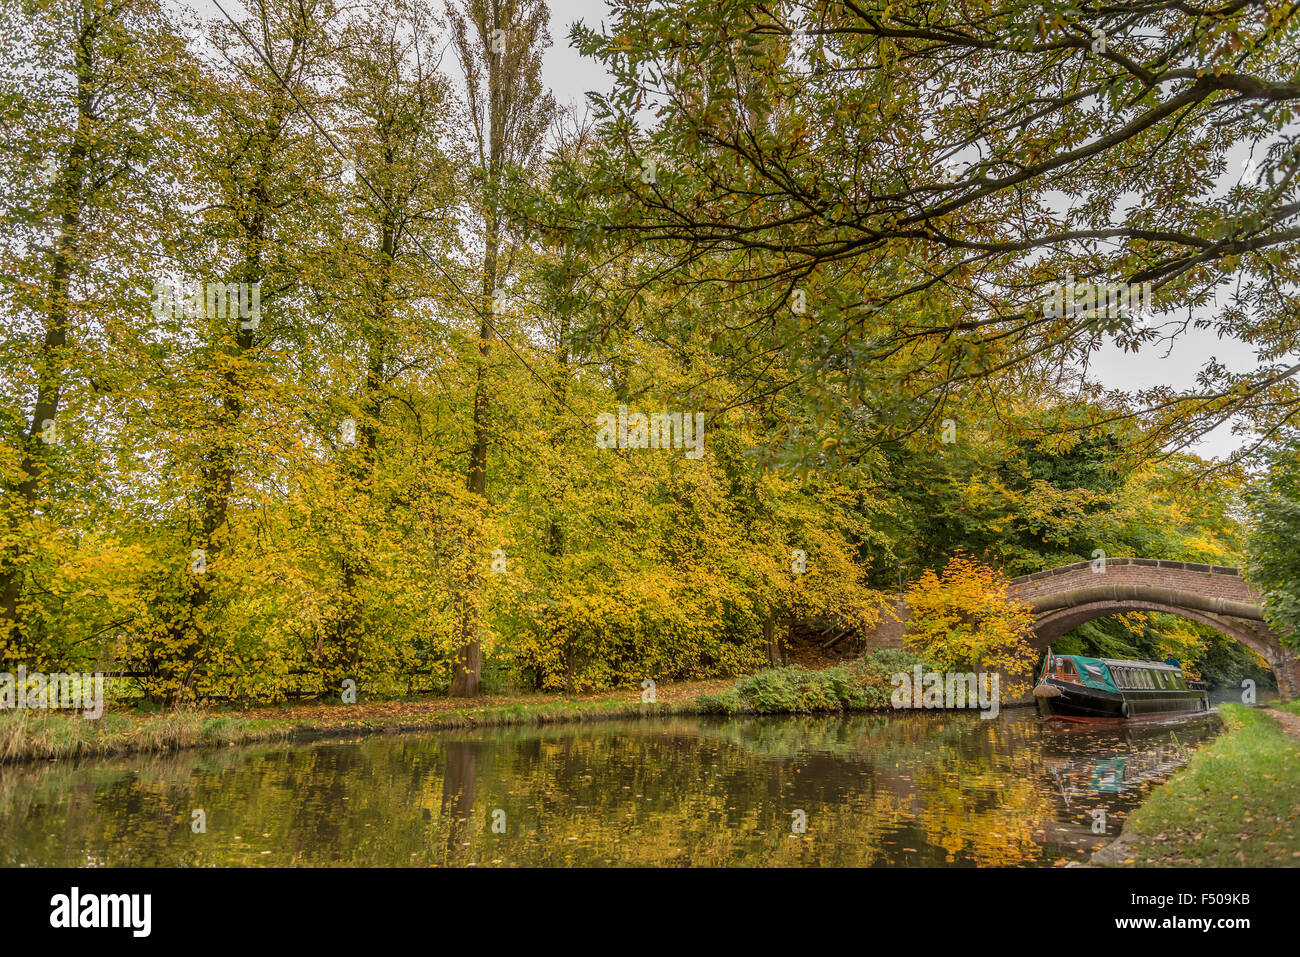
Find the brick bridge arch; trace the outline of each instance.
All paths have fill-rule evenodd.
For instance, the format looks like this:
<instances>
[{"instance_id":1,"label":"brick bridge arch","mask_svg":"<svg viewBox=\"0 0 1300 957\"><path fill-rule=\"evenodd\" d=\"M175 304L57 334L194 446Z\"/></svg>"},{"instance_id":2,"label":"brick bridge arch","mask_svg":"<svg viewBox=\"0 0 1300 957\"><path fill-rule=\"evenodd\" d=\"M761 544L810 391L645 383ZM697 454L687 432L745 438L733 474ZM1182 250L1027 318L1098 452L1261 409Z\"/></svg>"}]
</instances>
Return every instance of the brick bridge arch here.
<instances>
[{"instance_id":1,"label":"brick bridge arch","mask_svg":"<svg viewBox=\"0 0 1300 957\"><path fill-rule=\"evenodd\" d=\"M1035 618L1033 646L1041 650L1080 624L1097 618L1137 611L1166 612L1199 621L1239 641L1263 657L1276 674L1280 697L1288 701L1300 694L1300 657L1285 647L1264 620L1261 597L1236 568L1172 561L1125 558L1109 558L1092 562L1078 562L1011 580L1011 592L1032 606ZM893 645L900 643L906 628L906 606L901 600L894 605L898 621L882 623L877 636L879 643Z\"/></svg>"}]
</instances>

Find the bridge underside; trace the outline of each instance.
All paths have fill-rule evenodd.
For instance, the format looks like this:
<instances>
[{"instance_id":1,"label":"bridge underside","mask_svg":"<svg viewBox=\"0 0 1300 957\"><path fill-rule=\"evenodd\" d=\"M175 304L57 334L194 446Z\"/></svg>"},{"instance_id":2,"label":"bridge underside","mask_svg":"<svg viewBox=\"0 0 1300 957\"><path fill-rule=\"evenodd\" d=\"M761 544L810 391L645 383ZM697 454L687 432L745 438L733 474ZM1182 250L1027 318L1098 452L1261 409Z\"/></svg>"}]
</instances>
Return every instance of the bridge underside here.
<instances>
[{"instance_id":1,"label":"bridge underside","mask_svg":"<svg viewBox=\"0 0 1300 957\"><path fill-rule=\"evenodd\" d=\"M1031 600L1035 615L1035 647L1042 649L1081 624L1098 618L1132 612L1165 612L1201 622L1239 641L1264 658L1276 675L1281 699L1290 700L1300 694L1300 658L1283 646L1263 620L1262 612L1257 605L1162 587L1138 585L1098 585L1069 590Z\"/></svg>"}]
</instances>

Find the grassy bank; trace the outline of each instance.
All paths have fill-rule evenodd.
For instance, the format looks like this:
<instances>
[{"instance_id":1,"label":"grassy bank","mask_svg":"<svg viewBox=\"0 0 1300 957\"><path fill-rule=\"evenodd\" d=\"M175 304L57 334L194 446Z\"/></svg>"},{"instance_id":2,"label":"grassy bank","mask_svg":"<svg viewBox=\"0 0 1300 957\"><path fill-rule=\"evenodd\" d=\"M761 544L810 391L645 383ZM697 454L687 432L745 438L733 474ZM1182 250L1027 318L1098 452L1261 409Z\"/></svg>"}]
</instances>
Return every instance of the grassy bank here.
<instances>
[{"instance_id":1,"label":"grassy bank","mask_svg":"<svg viewBox=\"0 0 1300 957\"><path fill-rule=\"evenodd\" d=\"M1119 841L1099 855L1096 862L1160 866L1300 866L1300 808L1293 800L1300 791L1300 736L1287 734L1276 719L1264 711L1225 703L1220 710L1228 730L1212 744L1195 753L1189 763L1134 812ZM1279 706L1291 714L1300 714L1300 702Z\"/></svg>"},{"instance_id":2,"label":"grassy bank","mask_svg":"<svg viewBox=\"0 0 1300 957\"><path fill-rule=\"evenodd\" d=\"M236 711L194 710L152 714L108 710L99 720L86 720L75 714L37 711L0 712L0 763L285 740L356 736L360 734L520 726L625 718L701 714L787 714L890 710L890 675L909 670L920 660L906 652L885 649L830 668L810 669L797 665L767 669L740 679L659 684L654 703L642 703L639 688L581 695L539 694L462 699L430 698L335 704L289 705Z\"/></svg>"},{"instance_id":3,"label":"grassy bank","mask_svg":"<svg viewBox=\"0 0 1300 957\"><path fill-rule=\"evenodd\" d=\"M277 740L301 740L378 733L537 725L541 724L701 713L700 697L729 683L716 681L660 685L654 703L641 703L639 689L578 696L534 695L477 699L472 703L450 699L399 700L346 704L291 705L240 711L181 710L158 714L107 711L99 720L87 720L76 714L28 710L0 712L0 763L232 745Z\"/></svg>"},{"instance_id":4,"label":"grassy bank","mask_svg":"<svg viewBox=\"0 0 1300 957\"><path fill-rule=\"evenodd\" d=\"M889 675L910 668L916 658L901 651L881 651L844 664L817 670L796 666L768 669L740 679L660 684L653 703L642 703L639 688L581 695L534 694L465 700L436 698L262 707L250 710L190 710L153 714L108 709L100 720L86 720L75 714L38 711L0 712L0 763L289 740L355 736L359 734L538 725L555 723L707 713L769 714L875 710L889 707Z\"/></svg>"},{"instance_id":5,"label":"grassy bank","mask_svg":"<svg viewBox=\"0 0 1300 957\"><path fill-rule=\"evenodd\" d=\"M108 713L98 720L85 720L78 715L55 712L20 710L0 713L0 763L28 760L56 759L140 751L164 751L192 747L228 745L286 737L289 730L266 721L250 721L231 716L190 711L177 711L158 715L134 717L122 714Z\"/></svg>"}]
</instances>

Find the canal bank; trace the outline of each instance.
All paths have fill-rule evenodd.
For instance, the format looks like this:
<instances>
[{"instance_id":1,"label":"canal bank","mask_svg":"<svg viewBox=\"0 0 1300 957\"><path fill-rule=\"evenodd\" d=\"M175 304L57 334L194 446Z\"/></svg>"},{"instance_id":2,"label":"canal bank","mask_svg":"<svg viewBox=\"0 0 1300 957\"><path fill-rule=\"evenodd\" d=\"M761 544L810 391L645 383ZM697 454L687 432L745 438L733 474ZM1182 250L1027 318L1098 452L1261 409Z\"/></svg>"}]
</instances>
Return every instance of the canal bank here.
<instances>
[{"instance_id":1,"label":"canal bank","mask_svg":"<svg viewBox=\"0 0 1300 957\"><path fill-rule=\"evenodd\" d=\"M794 666L767 670L743 678L667 683L646 682L646 687L579 694L540 693L478 697L472 700L440 697L269 705L249 708L200 708L147 713L134 708L110 705L100 717L89 721L77 713L26 709L0 712L0 763L85 757L283 741L293 742L374 734L524 726L645 717L664 717L741 710L753 713L795 713L874 710L888 706L889 670L909 665L916 659L898 651L863 656L847 664L817 670ZM784 694L752 696L752 689L769 683Z\"/></svg>"},{"instance_id":2,"label":"canal bank","mask_svg":"<svg viewBox=\"0 0 1300 957\"><path fill-rule=\"evenodd\" d=\"M0 763L168 751L274 742L297 742L378 734L524 726L643 717L660 717L701 713L700 696L732 684L724 680L659 685L654 701L641 701L641 692L622 689L606 693L575 696L543 695L484 697L469 703L462 699L432 698L329 704L269 706L252 709L183 709L158 714L109 710L98 720L86 720L75 714L38 711L16 711L0 714Z\"/></svg>"},{"instance_id":3,"label":"canal bank","mask_svg":"<svg viewBox=\"0 0 1300 957\"><path fill-rule=\"evenodd\" d=\"M1194 754L1189 764L1155 792L1134 811L1119 838L1093 855L1092 864L1115 866L1186 866L1195 867L1300 866L1300 808L1293 803L1300 787L1300 702L1291 702L1272 709L1225 704L1219 709L1227 730L1219 739Z\"/></svg>"},{"instance_id":4,"label":"canal bank","mask_svg":"<svg viewBox=\"0 0 1300 957\"><path fill-rule=\"evenodd\" d=\"M283 741L296 742L377 734L527 726L620 719L715 714L735 716L893 712L895 676L919 674L924 666L914 654L887 648L840 664L814 669L796 665L768 669L735 679L680 682L576 695L538 694L481 697L470 701L445 697L341 703L292 704L239 709L191 709L152 714L110 707L99 719L86 720L74 713L25 710L0 713L0 763L45 760ZM1024 696L990 703L971 700L963 710L978 708L990 718L1001 709L1021 707L1033 702Z\"/></svg>"}]
</instances>

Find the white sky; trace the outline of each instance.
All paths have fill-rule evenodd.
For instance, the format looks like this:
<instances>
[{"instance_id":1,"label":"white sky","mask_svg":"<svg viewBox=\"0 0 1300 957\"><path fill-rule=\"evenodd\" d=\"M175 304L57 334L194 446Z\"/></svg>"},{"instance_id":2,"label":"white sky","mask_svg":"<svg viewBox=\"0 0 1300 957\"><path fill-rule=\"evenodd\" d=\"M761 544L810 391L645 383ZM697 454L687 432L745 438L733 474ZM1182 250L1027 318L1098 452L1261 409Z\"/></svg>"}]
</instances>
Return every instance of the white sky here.
<instances>
[{"instance_id":1,"label":"white sky","mask_svg":"<svg viewBox=\"0 0 1300 957\"><path fill-rule=\"evenodd\" d=\"M551 33L553 44L544 61L546 78L559 105L582 104L588 90L605 91L609 84L606 72L596 61L582 57L569 46L567 35L571 24L580 20L590 27L598 29L607 8L604 0L548 0L551 11Z\"/></svg>"},{"instance_id":2,"label":"white sky","mask_svg":"<svg viewBox=\"0 0 1300 957\"><path fill-rule=\"evenodd\" d=\"M1144 348L1140 353L1126 353L1108 343L1090 358L1090 378L1111 389L1134 390L1158 385L1191 388L1200 369L1212 356L1233 371L1245 371L1257 365L1252 347L1231 339L1220 339L1210 330L1190 330L1180 335L1171 350L1167 344ZM569 28L576 20L598 28L607 9L605 0L548 0L551 13L551 33L553 44L544 59L544 77L559 104L582 106L588 90L607 90L608 78L602 66L581 56L568 43ZM1221 457L1244 443L1224 424L1189 450L1208 458ZM213 0L188 0L187 6L206 18L221 16ZM219 0L235 17L240 6L237 0ZM1244 160L1248 150L1240 148L1240 160ZM1230 170L1234 181L1240 171Z\"/></svg>"}]
</instances>

